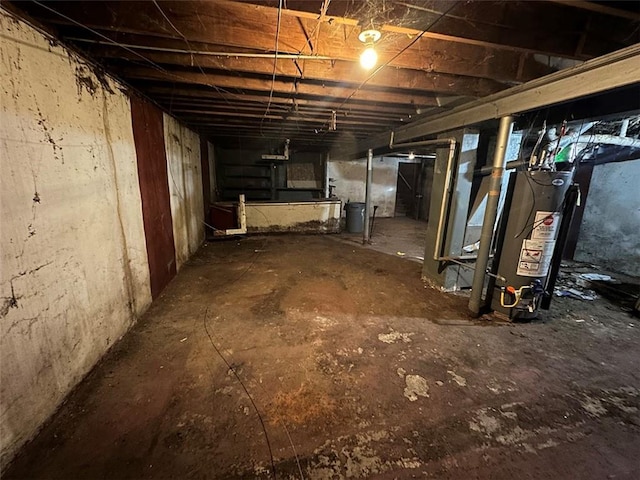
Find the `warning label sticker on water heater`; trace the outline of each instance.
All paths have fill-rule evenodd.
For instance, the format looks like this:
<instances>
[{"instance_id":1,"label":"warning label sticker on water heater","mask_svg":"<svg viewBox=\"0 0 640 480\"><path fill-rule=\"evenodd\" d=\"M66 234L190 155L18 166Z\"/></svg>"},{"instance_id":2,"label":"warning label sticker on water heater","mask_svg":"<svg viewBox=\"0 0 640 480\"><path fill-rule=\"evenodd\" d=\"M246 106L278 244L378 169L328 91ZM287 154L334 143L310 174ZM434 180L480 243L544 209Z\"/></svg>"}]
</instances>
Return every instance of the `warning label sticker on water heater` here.
<instances>
[{"instance_id":1,"label":"warning label sticker on water heater","mask_svg":"<svg viewBox=\"0 0 640 480\"><path fill-rule=\"evenodd\" d=\"M538 211L535 216L531 238L535 240L555 240L560 220L560 213L556 212Z\"/></svg>"},{"instance_id":2,"label":"warning label sticker on water heater","mask_svg":"<svg viewBox=\"0 0 640 480\"><path fill-rule=\"evenodd\" d=\"M516 274L520 276L539 277L546 276L548 272L555 245L555 240L547 241L543 240L525 239L522 244L518 266Z\"/></svg>"}]
</instances>

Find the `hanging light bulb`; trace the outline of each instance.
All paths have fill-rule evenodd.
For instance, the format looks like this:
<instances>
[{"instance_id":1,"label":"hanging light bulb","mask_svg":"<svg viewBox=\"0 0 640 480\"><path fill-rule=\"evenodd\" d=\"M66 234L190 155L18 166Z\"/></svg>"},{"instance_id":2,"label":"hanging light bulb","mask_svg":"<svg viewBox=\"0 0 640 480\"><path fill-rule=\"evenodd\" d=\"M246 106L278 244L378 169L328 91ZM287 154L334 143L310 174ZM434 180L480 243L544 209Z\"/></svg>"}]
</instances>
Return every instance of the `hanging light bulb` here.
<instances>
[{"instance_id":1,"label":"hanging light bulb","mask_svg":"<svg viewBox=\"0 0 640 480\"><path fill-rule=\"evenodd\" d=\"M366 70L370 70L377 64L378 56L373 46L370 46L361 53L360 58L360 65Z\"/></svg>"},{"instance_id":2,"label":"hanging light bulb","mask_svg":"<svg viewBox=\"0 0 640 480\"><path fill-rule=\"evenodd\" d=\"M409 160L414 160L415 158L415 153L412 151L410 151L408 157Z\"/></svg>"},{"instance_id":3,"label":"hanging light bulb","mask_svg":"<svg viewBox=\"0 0 640 480\"><path fill-rule=\"evenodd\" d=\"M378 59L378 55L374 47L375 42L379 40L381 36L380 32L374 29L370 29L361 32L358 37L360 41L366 45L366 49L360 54L360 64L364 69L369 70L373 68L377 63Z\"/></svg>"}]
</instances>

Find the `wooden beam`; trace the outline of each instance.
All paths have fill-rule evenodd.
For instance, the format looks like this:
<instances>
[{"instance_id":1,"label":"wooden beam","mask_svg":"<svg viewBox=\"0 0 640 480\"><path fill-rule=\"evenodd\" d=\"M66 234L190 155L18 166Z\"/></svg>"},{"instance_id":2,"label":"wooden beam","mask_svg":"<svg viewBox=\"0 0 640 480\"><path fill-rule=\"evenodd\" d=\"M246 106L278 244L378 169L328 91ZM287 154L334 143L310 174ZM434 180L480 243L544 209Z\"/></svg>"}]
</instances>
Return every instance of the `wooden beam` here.
<instances>
[{"instance_id":1,"label":"wooden beam","mask_svg":"<svg viewBox=\"0 0 640 480\"><path fill-rule=\"evenodd\" d=\"M235 103L231 104L222 103L218 102L214 103L202 103L184 102L173 100L175 101L159 101L169 112L179 114L186 111L193 112L201 112L207 114L219 114L224 115L228 114L241 113L250 114L256 117L262 117L266 110L266 105L252 105L248 106ZM393 113L384 111L376 112L347 112L341 111L336 113L337 117L348 119L352 121L361 120L365 121L370 120L389 123L397 122L410 119L411 115ZM269 112L273 115L280 116L283 118L299 115L308 116L322 116L325 120L332 115L332 110L301 107L294 109L288 106L276 105L270 104Z\"/></svg>"},{"instance_id":2,"label":"wooden beam","mask_svg":"<svg viewBox=\"0 0 640 480\"><path fill-rule=\"evenodd\" d=\"M295 140L303 138L324 141L329 145L327 141L345 135L349 135L361 138L366 138L370 130L358 130L345 128L341 128L335 131L307 129L303 130L292 125L288 126L270 126L266 124L261 127L255 128L249 128L240 124L236 125L220 124L201 124L193 123L188 125L204 135L240 135L244 136L249 135L275 135L281 138L288 138Z\"/></svg>"},{"instance_id":3,"label":"wooden beam","mask_svg":"<svg viewBox=\"0 0 640 480\"><path fill-rule=\"evenodd\" d=\"M287 138L291 139L294 143L304 139L324 142L326 146L330 146L334 138L345 136L355 137L361 139L367 136L367 132L342 129L335 131L317 130L317 132L312 130L304 131L293 128L268 128L265 126L261 129L252 129L232 128L221 126L206 126L200 127L191 125L189 126L203 135L232 136L246 136L250 135L259 136L268 136L277 137L283 140Z\"/></svg>"},{"instance_id":4,"label":"wooden beam","mask_svg":"<svg viewBox=\"0 0 640 480\"><path fill-rule=\"evenodd\" d=\"M126 79L177 82L187 85L192 84L202 85L228 90L222 94L230 100L243 97L241 92L249 91L254 92L270 92L272 85L272 80L259 79L217 74L204 74L197 72L179 72L160 71L154 68L140 67L131 67L115 70ZM354 88L303 82L295 83L279 79L273 81L273 89L280 94L287 94L293 97L297 94L305 95L320 96L332 101L345 99L353 93ZM352 99L373 102L394 103L408 105L429 105L433 103L433 96L429 94L398 91L391 92L365 88L353 95Z\"/></svg>"},{"instance_id":5,"label":"wooden beam","mask_svg":"<svg viewBox=\"0 0 640 480\"><path fill-rule=\"evenodd\" d=\"M194 99L207 99L227 101L225 95L210 88L194 86L169 86L155 83L146 85L146 91L153 96L182 97ZM294 99L287 93L274 92L271 103L277 103L293 105L294 101L299 105L305 105L336 109L343 102L340 98L327 100L325 95L303 95L299 93ZM365 100L356 100L352 99L341 108L345 110L372 110L377 111L381 108L400 112L415 113L415 107L408 105L404 102L399 104L385 102L378 95L373 102ZM239 101L266 104L267 100L263 94L244 94L234 100ZM437 98L423 98L421 104L425 107L434 107L439 105L439 101L443 101L452 97L439 97Z\"/></svg>"},{"instance_id":6,"label":"wooden beam","mask_svg":"<svg viewBox=\"0 0 640 480\"><path fill-rule=\"evenodd\" d=\"M522 53L482 46L448 41L424 36L410 48L403 51L413 40L405 33L388 32L378 44L381 64L403 52L389 64L396 67L420 69L425 71L493 79L508 82L521 82L550 73L551 69L535 61L531 55L526 55L520 75L518 67ZM227 1L206 1L178 2L162 2L162 8L175 27L190 41L272 51L276 32L277 9ZM55 3L50 7L91 28L115 32L127 32L165 38L181 39L152 2L110 2L73 3ZM357 40L360 26L327 21L323 26L316 49L317 54L341 60L357 61L363 45ZM288 13L281 17L279 48L280 52L299 53L307 43L305 31L311 31L317 21ZM65 24L68 20L48 14L49 20Z\"/></svg>"},{"instance_id":7,"label":"wooden beam","mask_svg":"<svg viewBox=\"0 0 640 480\"><path fill-rule=\"evenodd\" d=\"M530 111L631 85L640 86L640 72L637 67L640 61L640 43L624 49L586 62L573 68L565 69L543 78L529 82L453 109L448 112L427 117L394 130L395 143L411 141L415 139L507 116ZM387 146L391 135L391 131L372 137L361 145L362 150Z\"/></svg>"},{"instance_id":8,"label":"wooden beam","mask_svg":"<svg viewBox=\"0 0 640 480\"><path fill-rule=\"evenodd\" d=\"M340 101L330 102L315 99L295 98L296 99L272 96L271 103L273 109L286 110L319 110L330 111L335 110L346 114L367 115L374 115L413 116L417 114L415 106L406 106L394 104L371 104L365 103L357 104L352 102L340 108ZM160 103L167 105L177 104L184 105L209 105L214 106L219 105L225 108L265 108L269 99L262 95L244 95L240 98L234 98L233 102L229 102L221 95L214 92L203 92L199 90L179 89L181 91L191 92L191 94L181 93L177 90L165 87L150 87L144 91ZM424 107L423 109L438 108L435 99L433 105Z\"/></svg>"},{"instance_id":9,"label":"wooden beam","mask_svg":"<svg viewBox=\"0 0 640 480\"><path fill-rule=\"evenodd\" d=\"M157 64L164 66L186 66L272 76L275 63L277 77L298 78L334 82L338 79L343 79L343 83L349 83L355 88L366 80L369 73L364 71L357 62L346 61L306 60L302 68L302 75L292 59L279 59L275 62L271 58L217 57L157 51L138 50L145 57ZM371 87L399 88L432 92L439 94L458 95L462 94L474 97L482 97L504 89L508 86L492 80L472 77L461 77L457 75L439 74L404 68L386 67L366 84ZM108 46L101 47L93 46L92 55L107 59L141 60L135 54L121 48Z\"/></svg>"},{"instance_id":10,"label":"wooden beam","mask_svg":"<svg viewBox=\"0 0 640 480\"><path fill-rule=\"evenodd\" d=\"M594 3L577 0L560 0L552 4L553 0L546 2L490 2L482 0L466 1L451 9L451 0L413 1L396 0L387 3L386 16L390 23L380 26L382 32L400 33L412 37L421 33L420 27L430 27L423 37L517 52L574 58L582 60L621 48L635 42L626 27L629 23L619 21L609 27L609 32L594 32L604 49L596 50L577 55L572 47L581 33L580 26L584 21L579 12L569 10L565 7L586 4L585 8L591 7ZM289 0L289 10L283 10L283 14L310 19L318 19L316 4L304 0L296 2ZM349 2L333 2L330 9L332 15L324 16L324 21L336 24L359 25L356 19L344 18L349 12ZM600 13L617 16L617 20L638 20L637 15L632 17L633 13L596 4L593 9ZM249 0L245 2L277 8L277 1ZM408 28L400 25L409 21L414 28Z\"/></svg>"},{"instance_id":11,"label":"wooden beam","mask_svg":"<svg viewBox=\"0 0 640 480\"><path fill-rule=\"evenodd\" d=\"M263 119L268 121L275 120L281 122L312 123L318 126L330 123L330 115L320 116L316 116L301 114L282 115L270 113L264 116L264 112L260 113L227 112L221 111L206 111L191 109L174 109L173 112L177 114L186 121L191 121L194 119L224 119L241 120L246 123L247 119L253 119L259 122ZM402 123L397 119L393 122L383 119L354 119L350 117L339 116L337 120L338 124L345 125L372 126L389 127L390 125Z\"/></svg>"}]
</instances>

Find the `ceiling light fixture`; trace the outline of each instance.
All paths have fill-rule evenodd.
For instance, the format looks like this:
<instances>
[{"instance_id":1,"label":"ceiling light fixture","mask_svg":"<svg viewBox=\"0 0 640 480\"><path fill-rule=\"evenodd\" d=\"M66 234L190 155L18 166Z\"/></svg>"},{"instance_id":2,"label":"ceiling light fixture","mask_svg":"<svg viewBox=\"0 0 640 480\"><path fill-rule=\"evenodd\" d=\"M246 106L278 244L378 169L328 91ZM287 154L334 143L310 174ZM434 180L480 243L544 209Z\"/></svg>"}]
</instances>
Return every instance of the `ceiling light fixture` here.
<instances>
[{"instance_id":1,"label":"ceiling light fixture","mask_svg":"<svg viewBox=\"0 0 640 480\"><path fill-rule=\"evenodd\" d=\"M378 30L372 29L361 31L358 38L361 42L367 46L360 56L360 65L366 70L370 70L377 64L378 58L374 45L381 37L381 33Z\"/></svg>"},{"instance_id":2,"label":"ceiling light fixture","mask_svg":"<svg viewBox=\"0 0 640 480\"><path fill-rule=\"evenodd\" d=\"M408 157L409 160L414 160L415 158L415 153L412 151L410 151Z\"/></svg>"}]
</instances>

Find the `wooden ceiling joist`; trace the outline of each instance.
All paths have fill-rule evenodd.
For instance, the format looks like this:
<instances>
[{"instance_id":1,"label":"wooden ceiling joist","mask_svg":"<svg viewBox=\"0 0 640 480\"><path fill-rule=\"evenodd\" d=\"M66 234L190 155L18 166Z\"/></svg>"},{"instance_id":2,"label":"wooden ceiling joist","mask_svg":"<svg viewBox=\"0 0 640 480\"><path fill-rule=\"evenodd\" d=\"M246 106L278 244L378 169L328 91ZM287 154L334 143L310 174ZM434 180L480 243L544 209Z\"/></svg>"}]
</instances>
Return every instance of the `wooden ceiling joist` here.
<instances>
[{"instance_id":1,"label":"wooden ceiling joist","mask_svg":"<svg viewBox=\"0 0 640 480\"><path fill-rule=\"evenodd\" d=\"M401 93L368 88L359 90L355 94L353 86L330 86L314 83L301 82L294 84L286 80L277 78L274 82L270 80L244 77L240 79L229 75L213 74L203 74L199 72L169 72L146 67L127 67L126 72L127 78L141 80L154 80L179 82L185 85L192 84L208 86L215 90L216 88L228 90L219 92L230 100L246 91L259 92L268 92L272 89L277 92L284 94L293 95L297 94L319 96L328 99L345 99L353 94L352 99L374 102L395 103L409 105L431 105L433 101L433 95L407 90Z\"/></svg>"},{"instance_id":2,"label":"wooden ceiling joist","mask_svg":"<svg viewBox=\"0 0 640 480\"><path fill-rule=\"evenodd\" d=\"M221 100L209 100L185 99L181 97L159 97L155 100L169 110L181 107L190 108L230 111L253 111L263 113L266 109L266 102L254 103L238 102L228 103ZM373 107L369 108L346 109L342 108L335 111L341 115L370 117L377 118L411 118L416 115L415 109L401 109L393 110L387 108L383 110ZM271 102L270 110L276 112L292 112L296 111L305 112L328 112L333 111L325 105L308 104L275 102Z\"/></svg>"},{"instance_id":3,"label":"wooden ceiling joist","mask_svg":"<svg viewBox=\"0 0 640 480\"><path fill-rule=\"evenodd\" d=\"M246 58L240 57L215 57L182 53L151 52L143 51L146 58L168 70L175 66L207 70L211 69L257 75L271 76L275 66L275 72L278 77L334 82L338 79L349 79L348 83L355 88L367 79L370 73L363 70L358 62L337 60L313 60L295 61L291 59ZM366 83L369 87L398 88L433 92L437 94L482 97L504 89L505 85L493 80L483 78L465 77L457 75L435 74L415 69L386 67ZM123 59L140 63L140 58L133 53L117 47L95 48L91 49L97 57L112 60Z\"/></svg>"},{"instance_id":4,"label":"wooden ceiling joist","mask_svg":"<svg viewBox=\"0 0 640 480\"><path fill-rule=\"evenodd\" d=\"M265 107L231 105L227 104L207 104L201 105L187 104L185 105L174 102L160 103L167 108L169 112L178 115L185 113L202 113L208 115L228 116L237 113L260 118L265 114ZM277 116L282 119L298 115L309 117L318 117L329 118L332 114L323 109L298 108L298 109L285 108L273 104L269 106L269 111L272 116ZM408 120L411 116L403 115L396 115L389 113L378 114L370 113L356 113L336 112L337 118L343 118L352 121L360 120L364 121L368 120L380 122L396 122Z\"/></svg>"},{"instance_id":5,"label":"wooden ceiling joist","mask_svg":"<svg viewBox=\"0 0 640 480\"><path fill-rule=\"evenodd\" d=\"M271 99L272 104L288 105L293 108L295 105L322 108L329 110L339 110L347 112L356 111L393 112L400 114L416 114L417 105L409 103L396 103L384 102L379 96L375 97L375 101L370 101L352 98L348 102L343 104L343 99L327 99L326 96L304 95L297 92L297 96L284 95L280 92L274 92ZM223 92L218 92L209 86L202 89L196 89L181 87L153 86L147 86L146 91L155 98L169 100L179 98L194 101L220 101L229 104L227 95ZM233 104L241 105L247 103L265 106L269 101L264 95L244 93L241 97L234 97ZM420 106L424 108L437 107L453 97L434 97L430 99L422 97Z\"/></svg>"},{"instance_id":6,"label":"wooden ceiling joist","mask_svg":"<svg viewBox=\"0 0 640 480\"><path fill-rule=\"evenodd\" d=\"M289 0L279 13L279 0L205 0L157 1L43 2L9 2L13 10L22 11L102 65L106 71L117 76L200 133L223 143L230 139L290 139L318 147L375 138L392 129L400 131L437 122L439 116L475 99L487 97L553 72L568 59L585 60L640 42L640 13L635 9L596 2L555 0L545 2L458 0L331 0ZM374 24L383 34L376 46L380 59L377 68L366 73L357 63L363 47L357 34ZM338 121L338 131L327 131L334 111Z\"/></svg>"},{"instance_id":7,"label":"wooden ceiling joist","mask_svg":"<svg viewBox=\"0 0 640 480\"><path fill-rule=\"evenodd\" d=\"M525 1L491 1L413 0L399 1L385 3L386 22L382 22L381 32L403 33L410 36L419 34L423 28L429 28L424 37L447 41L520 52L580 59L590 58L602 54L602 47L576 54L576 46L584 32L597 38L606 51L612 51L628 45L628 39L635 34L636 41L640 40L636 27L621 19L640 22L640 10L629 11L590 1L572 0L551 0L542 8L541 2ZM323 22L357 25L356 17L364 21L368 10L376 10L363 3L333 0ZM316 20L321 1L299 0L289 0L283 14ZM588 33L582 29L589 21L589 12L603 13L591 24ZM277 1L250 0L264 6L277 7ZM609 24L604 26L601 20L606 20ZM575 8L585 9L579 13Z\"/></svg>"},{"instance_id":8,"label":"wooden ceiling joist","mask_svg":"<svg viewBox=\"0 0 640 480\"><path fill-rule=\"evenodd\" d=\"M60 2L55 4L55 10L94 30L131 33L146 36L190 41L273 52L277 21L277 9L238 2L220 1L162 2L162 9L171 19L170 25L153 2L126 2L109 1L86 3L83 9L73 2ZM551 72L550 68L534 60L531 54L462 43L454 43L424 36L413 46L391 61L390 66L417 69L430 72L486 78L504 82L523 82ZM323 24L313 50L315 54L339 60L357 61L363 47L358 38L361 26L328 22ZM318 21L294 15L281 15L278 50L283 53L310 53L308 34L316 27ZM412 42L412 37L404 33L388 32L378 45L381 63L389 61ZM77 25L62 17L52 16L50 21L63 25Z\"/></svg>"}]
</instances>

